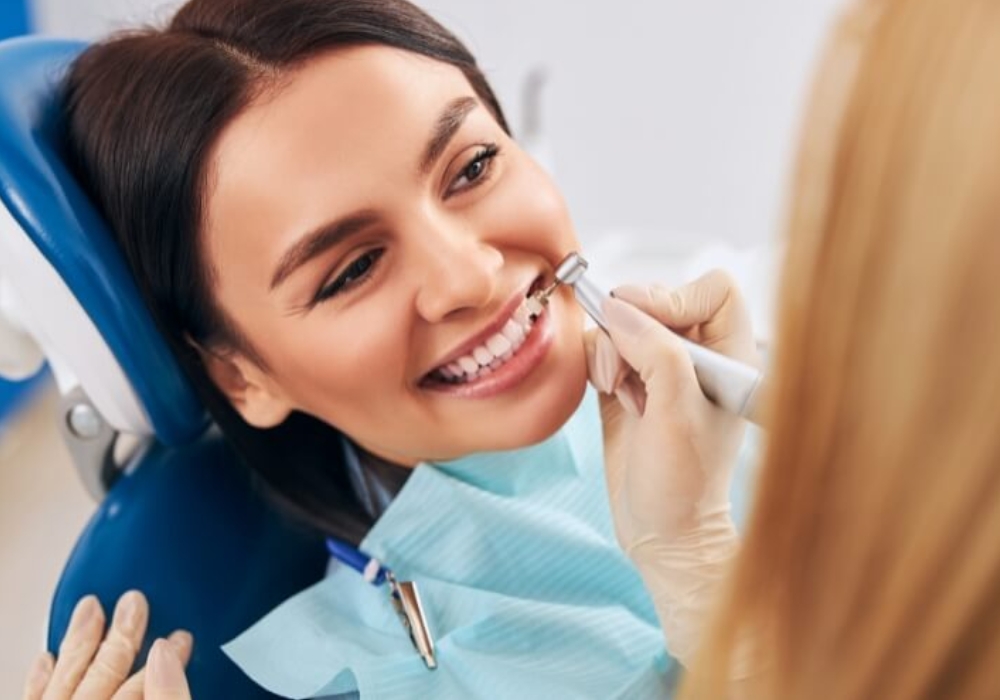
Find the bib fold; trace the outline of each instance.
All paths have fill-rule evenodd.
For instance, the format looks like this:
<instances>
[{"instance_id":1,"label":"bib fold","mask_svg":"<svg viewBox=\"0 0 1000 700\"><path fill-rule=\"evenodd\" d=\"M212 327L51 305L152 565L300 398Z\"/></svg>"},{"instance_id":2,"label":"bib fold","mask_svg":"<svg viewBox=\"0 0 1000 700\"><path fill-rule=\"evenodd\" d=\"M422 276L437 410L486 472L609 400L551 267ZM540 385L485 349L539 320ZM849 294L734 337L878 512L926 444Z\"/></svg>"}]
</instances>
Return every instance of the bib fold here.
<instances>
[{"instance_id":1,"label":"bib fold","mask_svg":"<svg viewBox=\"0 0 1000 700\"><path fill-rule=\"evenodd\" d=\"M478 454L450 462L419 465L360 546L391 568L399 579L416 580L436 646L439 668L430 672L418 656L382 588L374 588L348 567L335 567L327 578L283 603L223 649L256 682L278 695L294 698L320 697L358 690L363 700L414 698L512 698L516 700L592 698L669 698L678 668L666 654L653 606L637 573L614 540L603 470L601 428L596 395L589 389L580 407L565 426L543 443L514 451Z\"/></svg>"}]
</instances>

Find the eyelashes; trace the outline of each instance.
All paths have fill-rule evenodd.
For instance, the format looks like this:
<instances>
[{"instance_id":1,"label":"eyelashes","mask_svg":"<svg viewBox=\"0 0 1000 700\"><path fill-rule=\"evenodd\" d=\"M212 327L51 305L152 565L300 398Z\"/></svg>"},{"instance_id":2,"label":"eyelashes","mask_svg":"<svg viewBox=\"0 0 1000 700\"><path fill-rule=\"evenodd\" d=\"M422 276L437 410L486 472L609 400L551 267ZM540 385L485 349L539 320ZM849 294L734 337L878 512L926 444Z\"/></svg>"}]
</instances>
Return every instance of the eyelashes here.
<instances>
[{"instance_id":1,"label":"eyelashes","mask_svg":"<svg viewBox=\"0 0 1000 700\"><path fill-rule=\"evenodd\" d=\"M343 292L354 288L364 283L370 276L376 267L384 252L384 249L374 249L364 253L353 260L342 273L331 282L320 289L313 302L314 305L331 298Z\"/></svg>"},{"instance_id":2,"label":"eyelashes","mask_svg":"<svg viewBox=\"0 0 1000 700\"><path fill-rule=\"evenodd\" d=\"M376 269L385 251L384 247L366 251L352 260L340 274L318 290L310 305L315 306L336 296L351 292L369 280ZM477 187L488 181L492 173L495 159L500 153L500 148L496 143L480 145L474 154L448 185L443 196L445 200Z\"/></svg>"},{"instance_id":3,"label":"eyelashes","mask_svg":"<svg viewBox=\"0 0 1000 700\"><path fill-rule=\"evenodd\" d=\"M457 176L450 184L445 193L446 198L477 186L489 179L495 159L501 153L498 144L487 144L480 147L472 158L462 169Z\"/></svg>"}]
</instances>

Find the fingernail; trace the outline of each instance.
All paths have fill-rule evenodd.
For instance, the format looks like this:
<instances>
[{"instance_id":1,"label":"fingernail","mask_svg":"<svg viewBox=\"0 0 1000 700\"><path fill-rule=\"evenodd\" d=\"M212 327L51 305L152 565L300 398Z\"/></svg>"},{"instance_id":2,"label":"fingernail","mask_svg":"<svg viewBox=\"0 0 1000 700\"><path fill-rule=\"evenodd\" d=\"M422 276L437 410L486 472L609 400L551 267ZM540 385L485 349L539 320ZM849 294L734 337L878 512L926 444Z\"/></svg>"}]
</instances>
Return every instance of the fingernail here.
<instances>
[{"instance_id":1,"label":"fingernail","mask_svg":"<svg viewBox=\"0 0 1000 700\"><path fill-rule=\"evenodd\" d=\"M70 629L77 629L90 624L99 614L101 609L97 597L93 595L88 595L79 602L73 613L70 624Z\"/></svg>"},{"instance_id":2,"label":"fingernail","mask_svg":"<svg viewBox=\"0 0 1000 700\"><path fill-rule=\"evenodd\" d=\"M644 300L648 301L649 297L649 292L647 288L639 285L622 285L614 289L611 293L613 297L631 304L641 304Z\"/></svg>"},{"instance_id":3,"label":"fingernail","mask_svg":"<svg viewBox=\"0 0 1000 700\"><path fill-rule=\"evenodd\" d=\"M614 298L610 298L603 301L603 308L607 321L612 328L627 335L636 335L643 331L651 320L642 313L629 304Z\"/></svg>"},{"instance_id":4,"label":"fingernail","mask_svg":"<svg viewBox=\"0 0 1000 700\"><path fill-rule=\"evenodd\" d=\"M604 333L600 333L595 341L596 347L596 369L598 388L602 393L609 394L613 392L615 376L617 369L617 361L616 352L610 339Z\"/></svg>"},{"instance_id":5,"label":"fingernail","mask_svg":"<svg viewBox=\"0 0 1000 700\"><path fill-rule=\"evenodd\" d=\"M126 634L130 634L135 632L139 626L141 612L141 595L136 591L130 591L122 596L115 610L113 624Z\"/></svg>"},{"instance_id":6,"label":"fingernail","mask_svg":"<svg viewBox=\"0 0 1000 700\"><path fill-rule=\"evenodd\" d=\"M185 681L183 668L178 657L168 641L163 639L157 639L150 650L147 668L149 682L158 689L176 689L184 687Z\"/></svg>"},{"instance_id":7,"label":"fingernail","mask_svg":"<svg viewBox=\"0 0 1000 700\"><path fill-rule=\"evenodd\" d=\"M193 637L190 632L183 630L177 630L168 637L168 641L172 644L179 657L183 660L190 651L193 645Z\"/></svg>"}]
</instances>

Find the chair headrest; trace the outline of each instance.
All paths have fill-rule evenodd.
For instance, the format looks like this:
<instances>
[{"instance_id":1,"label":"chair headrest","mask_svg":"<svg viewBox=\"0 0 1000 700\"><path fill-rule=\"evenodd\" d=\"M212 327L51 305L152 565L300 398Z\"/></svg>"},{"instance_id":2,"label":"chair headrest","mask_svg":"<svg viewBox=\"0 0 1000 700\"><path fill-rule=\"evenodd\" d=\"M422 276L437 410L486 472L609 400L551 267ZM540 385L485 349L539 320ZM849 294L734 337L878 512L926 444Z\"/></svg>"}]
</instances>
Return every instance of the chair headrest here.
<instances>
[{"instance_id":1,"label":"chair headrest","mask_svg":"<svg viewBox=\"0 0 1000 700\"><path fill-rule=\"evenodd\" d=\"M41 346L64 393L80 386L101 414L116 430L151 435L170 445L186 443L202 433L207 423L205 412L145 306L133 278L106 225L64 163L62 137L61 81L70 63L87 45L81 42L39 37L26 37L0 42L0 203L0 273L18 292L21 322Z\"/></svg>"}]
</instances>

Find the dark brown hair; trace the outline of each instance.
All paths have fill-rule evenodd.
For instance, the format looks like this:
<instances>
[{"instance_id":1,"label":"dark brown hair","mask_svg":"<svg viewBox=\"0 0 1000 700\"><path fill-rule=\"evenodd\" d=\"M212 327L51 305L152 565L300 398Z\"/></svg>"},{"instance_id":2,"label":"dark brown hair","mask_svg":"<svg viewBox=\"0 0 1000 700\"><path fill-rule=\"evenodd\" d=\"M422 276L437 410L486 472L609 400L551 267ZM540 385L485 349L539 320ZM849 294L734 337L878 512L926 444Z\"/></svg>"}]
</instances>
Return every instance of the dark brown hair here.
<instances>
[{"instance_id":1,"label":"dark brown hair","mask_svg":"<svg viewBox=\"0 0 1000 700\"><path fill-rule=\"evenodd\" d=\"M88 48L73 65L65 83L68 153L71 167L108 222L155 319L219 427L279 502L322 530L355 541L361 540L372 520L356 498L345 470L341 437L335 429L309 416L297 412L276 429L260 430L247 425L211 381L186 336L206 348L238 349L259 362L259 356L212 298L210 272L200 245L208 158L223 129L262 92L277 86L294 70L321 53L358 45L384 45L417 53L458 67L503 128L507 128L500 106L473 56L454 36L421 10L402 0L193 0L184 5L165 29L146 29L120 34Z\"/></svg>"}]
</instances>

